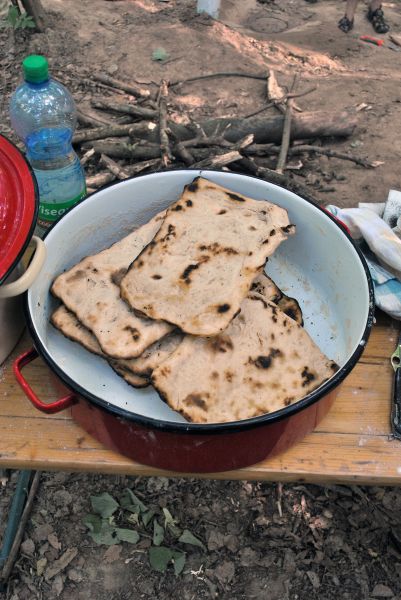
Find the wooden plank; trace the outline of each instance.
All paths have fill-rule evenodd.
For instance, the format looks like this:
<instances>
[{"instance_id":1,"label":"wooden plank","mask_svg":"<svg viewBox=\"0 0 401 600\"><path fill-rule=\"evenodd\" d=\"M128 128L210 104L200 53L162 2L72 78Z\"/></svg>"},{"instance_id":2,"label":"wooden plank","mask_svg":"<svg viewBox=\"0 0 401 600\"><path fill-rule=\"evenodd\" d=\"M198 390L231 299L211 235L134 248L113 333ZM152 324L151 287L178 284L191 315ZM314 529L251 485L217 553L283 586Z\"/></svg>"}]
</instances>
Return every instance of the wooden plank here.
<instances>
[{"instance_id":1,"label":"wooden plank","mask_svg":"<svg viewBox=\"0 0 401 600\"><path fill-rule=\"evenodd\" d=\"M369 434L386 435L390 433L390 424L389 420L391 407L391 396L393 371L389 361L384 364L371 364L359 363L345 380L333 406L328 414L318 426L316 431L336 433L351 433L363 435Z\"/></svg>"},{"instance_id":2,"label":"wooden plank","mask_svg":"<svg viewBox=\"0 0 401 600\"><path fill-rule=\"evenodd\" d=\"M362 362L370 362L370 359L375 358L381 358L385 360L389 359L397 344L399 335L400 324L393 320L380 318L381 324L373 327L367 346L361 358Z\"/></svg>"},{"instance_id":3,"label":"wooden plank","mask_svg":"<svg viewBox=\"0 0 401 600\"><path fill-rule=\"evenodd\" d=\"M302 442L284 454L250 467L230 472L196 475L203 478L218 479L244 479L321 482L348 482L379 485L401 485L401 455L399 443L389 441L388 436L343 434L332 434L313 432ZM0 463L10 468L25 468L51 470L84 471L133 475L153 475L193 477L191 473L184 474L154 469L137 463L104 448L72 421L59 421L45 417L33 420L4 417L0 423Z\"/></svg>"},{"instance_id":4,"label":"wooden plank","mask_svg":"<svg viewBox=\"0 0 401 600\"><path fill-rule=\"evenodd\" d=\"M375 326L363 358L346 380L332 409L315 432L283 455L248 468L227 473L204 475L200 477L216 478L324 482L354 482L370 484L397 485L401 484L401 447L399 442L389 440L389 416L393 373L388 360L398 338L398 325L387 320ZM178 475L140 465L103 447L72 421L69 411L47 417L32 407L16 383L12 371L10 358L4 366L0 383L0 466L19 468L69 470L140 475ZM58 395L50 378L48 367L39 359L23 370L29 381L44 401L54 400ZM13 354L15 356L31 346L30 336L25 336Z\"/></svg>"},{"instance_id":5,"label":"wooden plank","mask_svg":"<svg viewBox=\"0 0 401 600\"><path fill-rule=\"evenodd\" d=\"M389 422L392 376L392 370L390 364L369 364L359 363L346 379L336 400L330 412L318 427L316 431L345 433L385 435L389 433ZM1 403L0 412L1 416L29 417L33 419L43 417L43 413L34 408L26 397L21 394L21 389L17 383L10 381L8 389L0 395ZM42 400L49 401L58 396L54 384L46 378L42 380L41 369L35 369L32 365L26 369L29 380L38 391ZM64 411L48 417L57 420L70 418L69 411Z\"/></svg>"}]
</instances>

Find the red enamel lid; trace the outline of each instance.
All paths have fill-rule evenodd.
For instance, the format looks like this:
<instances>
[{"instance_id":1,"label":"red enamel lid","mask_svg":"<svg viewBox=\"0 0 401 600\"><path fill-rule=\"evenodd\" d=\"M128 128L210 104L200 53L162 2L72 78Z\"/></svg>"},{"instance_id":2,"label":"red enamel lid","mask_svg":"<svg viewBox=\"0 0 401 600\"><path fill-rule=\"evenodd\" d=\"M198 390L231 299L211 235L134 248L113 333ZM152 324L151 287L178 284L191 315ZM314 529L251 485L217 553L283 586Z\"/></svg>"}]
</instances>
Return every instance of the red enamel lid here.
<instances>
[{"instance_id":1,"label":"red enamel lid","mask_svg":"<svg viewBox=\"0 0 401 600\"><path fill-rule=\"evenodd\" d=\"M28 164L20 151L8 140L0 134L0 284L4 281L19 261L31 238L35 226L38 207L36 182Z\"/></svg>"}]
</instances>

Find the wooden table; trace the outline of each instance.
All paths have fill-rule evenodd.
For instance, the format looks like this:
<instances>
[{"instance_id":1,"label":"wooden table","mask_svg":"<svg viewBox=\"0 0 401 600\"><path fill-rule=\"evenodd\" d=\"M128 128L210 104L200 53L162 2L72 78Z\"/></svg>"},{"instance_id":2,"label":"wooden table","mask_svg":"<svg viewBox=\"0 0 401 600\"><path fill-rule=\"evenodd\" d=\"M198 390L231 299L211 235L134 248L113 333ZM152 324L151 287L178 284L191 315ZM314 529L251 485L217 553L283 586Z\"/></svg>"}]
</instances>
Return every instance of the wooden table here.
<instances>
[{"instance_id":1,"label":"wooden table","mask_svg":"<svg viewBox=\"0 0 401 600\"><path fill-rule=\"evenodd\" d=\"M389 421L393 373L389 358L397 344L399 323L381 317L375 326L363 357L345 382L331 411L317 429L296 446L282 455L247 468L235 471L201 476L211 478L350 483L393 485L401 485L401 442L391 439ZM27 349L33 344L26 333L12 355L0 370L0 468L79 471L134 475L178 475L147 467L108 450L91 437L72 420L69 411L47 416L32 407L15 381L12 370L12 358ZM53 401L56 397L47 366L39 359L24 369L24 374L43 400Z\"/></svg>"}]
</instances>

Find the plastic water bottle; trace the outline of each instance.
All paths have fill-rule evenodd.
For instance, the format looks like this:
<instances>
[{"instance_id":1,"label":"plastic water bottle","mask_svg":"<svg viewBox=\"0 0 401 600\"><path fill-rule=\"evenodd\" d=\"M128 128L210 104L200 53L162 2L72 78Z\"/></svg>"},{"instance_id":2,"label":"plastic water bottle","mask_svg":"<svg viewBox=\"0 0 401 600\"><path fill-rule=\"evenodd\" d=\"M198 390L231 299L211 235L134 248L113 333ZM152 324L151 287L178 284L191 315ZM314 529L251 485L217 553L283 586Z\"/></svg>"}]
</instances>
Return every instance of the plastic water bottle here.
<instances>
[{"instance_id":1,"label":"plastic water bottle","mask_svg":"<svg viewBox=\"0 0 401 600\"><path fill-rule=\"evenodd\" d=\"M44 56L30 55L23 62L23 72L25 81L16 90L11 98L10 109L10 117L13 128L25 144L28 161L32 167L38 183L40 201L37 232L41 235L61 216L86 195L85 175L78 158L72 147L72 138L76 123L76 111L74 101L71 95L63 85L49 77L47 60Z\"/></svg>"}]
</instances>

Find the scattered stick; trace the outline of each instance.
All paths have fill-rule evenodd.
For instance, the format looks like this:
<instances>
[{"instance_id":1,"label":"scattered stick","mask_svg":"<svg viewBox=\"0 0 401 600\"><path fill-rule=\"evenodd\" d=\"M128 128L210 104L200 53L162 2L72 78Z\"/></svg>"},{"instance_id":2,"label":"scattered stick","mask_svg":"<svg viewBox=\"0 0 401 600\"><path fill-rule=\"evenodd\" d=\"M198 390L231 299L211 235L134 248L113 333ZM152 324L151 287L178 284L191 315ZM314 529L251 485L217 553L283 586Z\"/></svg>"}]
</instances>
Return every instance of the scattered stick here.
<instances>
[{"instance_id":1,"label":"scattered stick","mask_svg":"<svg viewBox=\"0 0 401 600\"><path fill-rule=\"evenodd\" d=\"M377 166L373 161L373 163L366 160L350 154L338 152L331 149L318 146L304 144L300 144L289 148L288 153L289 156L296 156L305 153L314 153L349 161L366 168L374 168ZM247 148L245 154L250 157L251 155L258 156L275 155L280 153L280 147L270 144L271 145L257 144L253 144Z\"/></svg>"},{"instance_id":2,"label":"scattered stick","mask_svg":"<svg viewBox=\"0 0 401 600\"><path fill-rule=\"evenodd\" d=\"M91 145L97 154L105 154L110 157L117 158L124 158L134 160L147 160L160 158L160 145L156 144L149 144L145 146L141 145L130 145L119 142L105 141L95 141Z\"/></svg>"},{"instance_id":3,"label":"scattered stick","mask_svg":"<svg viewBox=\"0 0 401 600\"><path fill-rule=\"evenodd\" d=\"M188 166L190 166L194 164L195 160L193 156L186 146L185 147L184 142L176 141L176 142L173 148L173 152L174 156L183 162Z\"/></svg>"},{"instance_id":4,"label":"scattered stick","mask_svg":"<svg viewBox=\"0 0 401 600\"><path fill-rule=\"evenodd\" d=\"M91 127L96 127L108 125L112 125L112 121L106 118L88 111L84 111L78 107L77 112L78 121L83 125Z\"/></svg>"},{"instance_id":5,"label":"scattered stick","mask_svg":"<svg viewBox=\"0 0 401 600\"><path fill-rule=\"evenodd\" d=\"M284 114L286 113L286 104L285 97L286 95L283 88L279 84L275 75L275 72L270 68L269 75L267 81L267 96L271 103L273 105Z\"/></svg>"},{"instance_id":6,"label":"scattered stick","mask_svg":"<svg viewBox=\"0 0 401 600\"><path fill-rule=\"evenodd\" d=\"M160 87L159 102L159 129L160 145L162 160L162 164L167 168L173 158L172 152L171 152L168 134L167 105L168 90L168 86L167 81L163 80Z\"/></svg>"},{"instance_id":7,"label":"scattered stick","mask_svg":"<svg viewBox=\"0 0 401 600\"><path fill-rule=\"evenodd\" d=\"M312 195L308 188L284 174L280 174L273 170L257 165L252 158L246 157L242 157L241 160L237 164L246 171L268 182L284 187L302 197L306 199L309 199L316 203L318 202Z\"/></svg>"},{"instance_id":8,"label":"scattered stick","mask_svg":"<svg viewBox=\"0 0 401 600\"><path fill-rule=\"evenodd\" d=\"M295 94L290 93L283 96L279 98L279 103L285 104L289 98L296 98L305 96L317 90L317 86L314 87L310 88L302 92ZM243 116L244 119L253 117L263 112L268 109L272 108L274 106L278 107L277 101L273 101L256 111ZM298 106L298 112L303 112Z\"/></svg>"},{"instance_id":9,"label":"scattered stick","mask_svg":"<svg viewBox=\"0 0 401 600\"><path fill-rule=\"evenodd\" d=\"M1 578L3 581L7 581L11 573L23 536L24 532L39 485L41 473L40 471L36 471L31 484L26 502L11 549L8 557L5 563L1 574Z\"/></svg>"},{"instance_id":10,"label":"scattered stick","mask_svg":"<svg viewBox=\"0 0 401 600\"><path fill-rule=\"evenodd\" d=\"M86 182L87 190L91 188L95 189L99 188L116 179L115 175L109 171L107 172L102 172L95 174L97 175L90 176L86 178Z\"/></svg>"},{"instance_id":11,"label":"scattered stick","mask_svg":"<svg viewBox=\"0 0 401 600\"><path fill-rule=\"evenodd\" d=\"M134 124L116 125L109 125L105 127L99 127L83 130L78 131L74 134L73 139L73 143L80 143L93 140L109 138L110 137L118 137L130 135L135 135L135 129Z\"/></svg>"},{"instance_id":12,"label":"scattered stick","mask_svg":"<svg viewBox=\"0 0 401 600\"><path fill-rule=\"evenodd\" d=\"M149 168L153 168L157 170L160 166L160 162L161 162L159 158L153 159L139 162L135 164L131 165L127 165L125 168L129 175L130 176L136 175L136 174L141 172Z\"/></svg>"},{"instance_id":13,"label":"scattered stick","mask_svg":"<svg viewBox=\"0 0 401 600\"><path fill-rule=\"evenodd\" d=\"M80 162L83 167L95 154L95 152L93 148L85 152L85 154L80 158Z\"/></svg>"},{"instance_id":14,"label":"scattered stick","mask_svg":"<svg viewBox=\"0 0 401 600\"><path fill-rule=\"evenodd\" d=\"M227 153L218 155L213 157L207 158L194 164L192 168L200 169L212 167L216 168L220 168L226 165L237 161L238 160L242 159L242 155L238 151L234 150Z\"/></svg>"},{"instance_id":15,"label":"scattered stick","mask_svg":"<svg viewBox=\"0 0 401 600\"><path fill-rule=\"evenodd\" d=\"M375 168L375 163L370 162L364 159L345 153L338 152L334 150L318 146L310 145L299 145L289 150L290 155L296 155L301 153L306 152L314 153L349 161L353 162L358 165L362 166L366 168Z\"/></svg>"},{"instance_id":16,"label":"scattered stick","mask_svg":"<svg viewBox=\"0 0 401 600\"><path fill-rule=\"evenodd\" d=\"M117 163L105 154L101 154L100 163L106 167L115 177L121 180L127 179L129 177L129 173L122 167Z\"/></svg>"},{"instance_id":17,"label":"scattered stick","mask_svg":"<svg viewBox=\"0 0 401 600\"><path fill-rule=\"evenodd\" d=\"M241 77L248 78L266 81L266 75L259 75L247 73L235 72L218 72L216 73L212 73L194 77L183 80L178 80L170 83L170 87L191 82L201 80L213 78L224 77Z\"/></svg>"},{"instance_id":18,"label":"scattered stick","mask_svg":"<svg viewBox=\"0 0 401 600\"><path fill-rule=\"evenodd\" d=\"M130 94L136 97L149 97L150 93L149 91L133 84L129 84L116 79L105 74L100 73L96 73L92 75L92 79L96 81L100 82L114 88L121 90Z\"/></svg>"},{"instance_id":19,"label":"scattered stick","mask_svg":"<svg viewBox=\"0 0 401 600\"><path fill-rule=\"evenodd\" d=\"M287 101L283 130L281 146L276 169L277 173L282 174L285 168L286 160L290 142L291 130L291 125L293 110L293 99L289 98ZM296 83L296 75L293 82L292 88L293 90Z\"/></svg>"},{"instance_id":20,"label":"scattered stick","mask_svg":"<svg viewBox=\"0 0 401 600\"><path fill-rule=\"evenodd\" d=\"M92 193L97 189L113 181L117 178L112 171L96 173L98 174L86 178L87 192ZM147 169L152 168L156 170L160 167L160 158L154 159L139 162L132 165L128 165L124 166L124 170L129 178Z\"/></svg>"},{"instance_id":21,"label":"scattered stick","mask_svg":"<svg viewBox=\"0 0 401 600\"><path fill-rule=\"evenodd\" d=\"M152 119L157 118L158 114L156 110L142 107L137 105L115 102L103 99L92 99L91 103L93 107L105 110L111 110L117 112L136 116L137 117Z\"/></svg>"}]
</instances>

